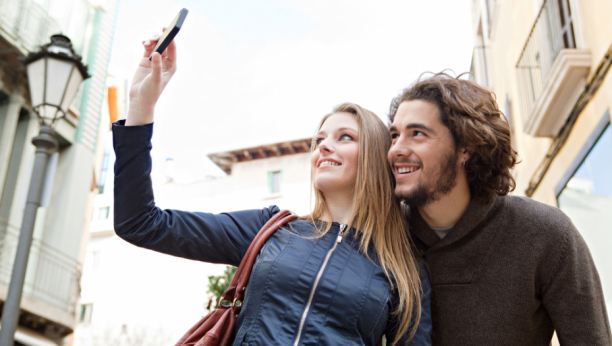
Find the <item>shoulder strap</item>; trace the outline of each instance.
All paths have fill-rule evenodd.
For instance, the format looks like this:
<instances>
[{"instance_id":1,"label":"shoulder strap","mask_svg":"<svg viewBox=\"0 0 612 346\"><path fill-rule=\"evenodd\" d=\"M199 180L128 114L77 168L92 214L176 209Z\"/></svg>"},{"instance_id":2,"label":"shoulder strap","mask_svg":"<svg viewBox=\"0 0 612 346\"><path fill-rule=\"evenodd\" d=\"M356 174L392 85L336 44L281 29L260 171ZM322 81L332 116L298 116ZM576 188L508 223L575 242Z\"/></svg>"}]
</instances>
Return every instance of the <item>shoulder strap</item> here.
<instances>
[{"instance_id":1,"label":"shoulder strap","mask_svg":"<svg viewBox=\"0 0 612 346\"><path fill-rule=\"evenodd\" d=\"M261 229L251 243L244 256L228 289L223 295L221 301L228 300L233 296L233 303L237 300L241 302L243 301L246 287L256 258L266 241L280 228L287 223L297 219L297 216L291 214L291 212L287 210L282 210L277 213L271 218L266 223Z\"/></svg>"}]
</instances>

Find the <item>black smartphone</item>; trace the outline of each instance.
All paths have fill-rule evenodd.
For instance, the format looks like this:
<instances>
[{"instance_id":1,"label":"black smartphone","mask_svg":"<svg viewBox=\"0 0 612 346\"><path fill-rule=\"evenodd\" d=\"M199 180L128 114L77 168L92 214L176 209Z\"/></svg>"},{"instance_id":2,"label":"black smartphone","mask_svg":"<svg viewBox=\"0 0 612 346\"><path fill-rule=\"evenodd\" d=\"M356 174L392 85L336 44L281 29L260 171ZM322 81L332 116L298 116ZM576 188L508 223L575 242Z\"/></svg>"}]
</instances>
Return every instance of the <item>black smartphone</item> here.
<instances>
[{"instance_id":1,"label":"black smartphone","mask_svg":"<svg viewBox=\"0 0 612 346\"><path fill-rule=\"evenodd\" d=\"M189 11L185 8L180 10L179 14L175 17L171 23L166 29L163 34L159 39L149 58L150 61L154 52L162 53L174 38L180 30Z\"/></svg>"}]
</instances>

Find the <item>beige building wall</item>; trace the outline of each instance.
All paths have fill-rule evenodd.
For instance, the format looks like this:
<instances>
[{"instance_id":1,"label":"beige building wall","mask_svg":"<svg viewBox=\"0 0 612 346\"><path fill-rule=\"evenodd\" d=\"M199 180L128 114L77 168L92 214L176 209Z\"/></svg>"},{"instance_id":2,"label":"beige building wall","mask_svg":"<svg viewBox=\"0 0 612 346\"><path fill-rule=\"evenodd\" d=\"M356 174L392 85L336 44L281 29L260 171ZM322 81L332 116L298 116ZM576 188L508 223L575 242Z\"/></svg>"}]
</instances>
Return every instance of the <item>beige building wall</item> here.
<instances>
[{"instance_id":1,"label":"beige building wall","mask_svg":"<svg viewBox=\"0 0 612 346\"><path fill-rule=\"evenodd\" d=\"M566 121L580 94L597 73L599 65L609 63L612 42L611 1L571 0L556 1L528 0L471 0L475 42L484 42L486 56L482 59L475 48L472 70L478 83L486 87L496 95L499 106L509 119L513 137L513 144L519 155L520 162L514 171L517 185L514 195L527 195L536 200L562 209L572 220L589 246L601 278L609 316L612 309L612 216L612 196L599 194L593 190L593 181L581 181L579 177L571 177L602 128L609 120L612 103L612 73L605 74L600 86L590 99L573 124L564 144L552 160L549 168L533 193L528 193L529 184L556 139L561 137L559 128ZM565 2L571 12L575 46L566 49L558 55L549 74L544 80L545 89L535 98L533 107L525 107L525 94L529 87L521 77L519 69L521 55L532 32L540 35L538 64L542 63L548 53L543 47L548 40L541 25L546 15L537 16L544 5L544 12L553 4L559 4ZM545 113L539 132L534 130L534 117ZM601 163L605 170L612 176L612 164ZM612 152L612 148L598 147L598 151ZM545 121L560 124L555 126L546 126Z\"/></svg>"}]
</instances>

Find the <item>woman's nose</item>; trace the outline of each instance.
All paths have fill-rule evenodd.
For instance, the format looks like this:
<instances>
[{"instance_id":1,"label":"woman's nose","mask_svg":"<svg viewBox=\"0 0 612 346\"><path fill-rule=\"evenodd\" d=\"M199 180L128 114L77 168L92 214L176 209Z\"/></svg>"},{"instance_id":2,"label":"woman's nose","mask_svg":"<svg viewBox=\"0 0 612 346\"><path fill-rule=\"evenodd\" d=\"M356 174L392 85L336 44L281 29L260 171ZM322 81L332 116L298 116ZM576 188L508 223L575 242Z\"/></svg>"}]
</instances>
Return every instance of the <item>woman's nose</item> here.
<instances>
[{"instance_id":1,"label":"woman's nose","mask_svg":"<svg viewBox=\"0 0 612 346\"><path fill-rule=\"evenodd\" d=\"M327 152L333 152L333 146L329 143L327 139L324 139L319 145L319 149L322 153L323 151Z\"/></svg>"}]
</instances>

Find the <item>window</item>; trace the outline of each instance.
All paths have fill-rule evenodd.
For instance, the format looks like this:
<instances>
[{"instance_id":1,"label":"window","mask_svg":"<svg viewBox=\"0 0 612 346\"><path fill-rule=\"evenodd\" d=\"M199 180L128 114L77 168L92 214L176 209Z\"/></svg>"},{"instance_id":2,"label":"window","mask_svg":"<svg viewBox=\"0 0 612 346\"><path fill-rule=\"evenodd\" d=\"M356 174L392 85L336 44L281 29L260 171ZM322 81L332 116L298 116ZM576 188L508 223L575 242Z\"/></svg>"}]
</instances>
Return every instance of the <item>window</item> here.
<instances>
[{"instance_id":1,"label":"window","mask_svg":"<svg viewBox=\"0 0 612 346\"><path fill-rule=\"evenodd\" d=\"M489 87L491 84L490 77L488 49L484 36L482 20L480 20L478 25L476 41L475 39L470 71L473 76L473 81L484 87Z\"/></svg>"},{"instance_id":2,"label":"window","mask_svg":"<svg viewBox=\"0 0 612 346\"><path fill-rule=\"evenodd\" d=\"M79 317L79 323L91 323L92 313L93 309L93 305L94 304L91 303L87 304L81 304L80 312Z\"/></svg>"},{"instance_id":3,"label":"window","mask_svg":"<svg viewBox=\"0 0 612 346\"><path fill-rule=\"evenodd\" d=\"M612 312L612 149L612 129L607 113L598 126L599 130L594 133L578 156L573 170L568 171L570 176L566 181L557 198L559 208L570 218L584 239L588 246L600 276L604 292L604 296L608 306L607 310Z\"/></svg>"},{"instance_id":4,"label":"window","mask_svg":"<svg viewBox=\"0 0 612 346\"><path fill-rule=\"evenodd\" d=\"M491 38L492 34L492 29L495 24L494 21L495 14L498 8L497 0L485 0L485 5L487 24L487 29L488 37Z\"/></svg>"},{"instance_id":5,"label":"window","mask_svg":"<svg viewBox=\"0 0 612 346\"><path fill-rule=\"evenodd\" d=\"M108 219L110 207L108 206L104 207L99 208L98 219L99 220L104 220Z\"/></svg>"},{"instance_id":6,"label":"window","mask_svg":"<svg viewBox=\"0 0 612 346\"><path fill-rule=\"evenodd\" d=\"M110 154L111 149L110 146L106 146L103 158L100 172L100 176L98 182L98 189L100 194L104 194L104 187L106 182L107 174L109 168Z\"/></svg>"},{"instance_id":7,"label":"window","mask_svg":"<svg viewBox=\"0 0 612 346\"><path fill-rule=\"evenodd\" d=\"M573 27L573 21L570 6L568 0L558 0L559 21L560 19L561 34L563 42L565 48L576 48L574 32Z\"/></svg>"},{"instance_id":8,"label":"window","mask_svg":"<svg viewBox=\"0 0 612 346\"><path fill-rule=\"evenodd\" d=\"M270 193L280 193L280 187L282 176L282 171L271 171L273 172L268 172L268 188Z\"/></svg>"}]
</instances>

